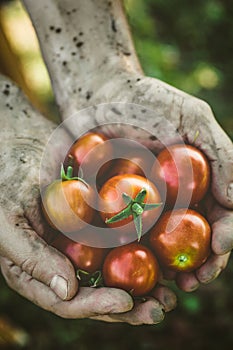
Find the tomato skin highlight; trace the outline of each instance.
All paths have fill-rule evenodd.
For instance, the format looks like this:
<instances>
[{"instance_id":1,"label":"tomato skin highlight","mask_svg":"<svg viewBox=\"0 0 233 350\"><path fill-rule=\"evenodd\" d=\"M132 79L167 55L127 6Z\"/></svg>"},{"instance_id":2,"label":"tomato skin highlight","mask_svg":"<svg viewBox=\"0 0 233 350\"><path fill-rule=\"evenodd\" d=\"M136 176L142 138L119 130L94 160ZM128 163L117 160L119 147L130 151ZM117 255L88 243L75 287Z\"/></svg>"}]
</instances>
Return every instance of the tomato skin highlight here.
<instances>
[{"instance_id":1,"label":"tomato skin highlight","mask_svg":"<svg viewBox=\"0 0 233 350\"><path fill-rule=\"evenodd\" d=\"M142 176L145 176L143 169L144 169L143 163L143 159L135 157L128 159L120 158L115 161L115 163L111 169L111 172L107 175L109 175L109 178L117 175L128 174L134 174Z\"/></svg>"},{"instance_id":2,"label":"tomato skin highlight","mask_svg":"<svg viewBox=\"0 0 233 350\"><path fill-rule=\"evenodd\" d=\"M106 172L105 177L105 181L110 178L117 175L130 174L141 175L139 176L148 177L150 173L152 164L153 164L154 157L151 152L147 149L134 147L130 147L126 151L124 158L117 158L113 160L111 165Z\"/></svg>"},{"instance_id":3,"label":"tomato skin highlight","mask_svg":"<svg viewBox=\"0 0 233 350\"><path fill-rule=\"evenodd\" d=\"M205 195L209 187L210 179L210 167L207 159L203 153L198 149L190 145L185 145L177 144L168 147L160 152L155 163L154 164L151 171L151 177L158 187L165 183L167 190L167 194L166 203L172 207L175 203L179 207L191 206L199 202Z\"/></svg>"},{"instance_id":4,"label":"tomato skin highlight","mask_svg":"<svg viewBox=\"0 0 233 350\"><path fill-rule=\"evenodd\" d=\"M111 142L105 142L109 139L101 133L94 132L90 132L85 134L75 141L68 152L67 156L65 160L65 164L71 163L74 169L74 176L78 175L78 171L81 166L85 178L87 178L93 174L97 174L99 167L103 164L105 164L99 175L100 177L110 164L108 166L107 161L112 157L112 149Z\"/></svg>"},{"instance_id":5,"label":"tomato skin highlight","mask_svg":"<svg viewBox=\"0 0 233 350\"><path fill-rule=\"evenodd\" d=\"M105 250L101 248L97 248L84 245L74 241L65 236L61 234L55 238L51 245L68 257L71 261L76 269L84 270L85 271L91 273L101 269L105 254Z\"/></svg>"},{"instance_id":6,"label":"tomato skin highlight","mask_svg":"<svg viewBox=\"0 0 233 350\"><path fill-rule=\"evenodd\" d=\"M195 211L190 209L179 209L171 211L165 212L154 227L150 231L150 245L162 267L179 272L181 271L190 272L201 266L206 260L210 254L211 232L211 228L207 221L202 215Z\"/></svg>"},{"instance_id":7,"label":"tomato skin highlight","mask_svg":"<svg viewBox=\"0 0 233 350\"><path fill-rule=\"evenodd\" d=\"M151 291L157 283L159 267L156 259L150 249L138 243L131 243L124 246L117 247L110 251L105 259L103 266L103 276L105 285L109 287L121 288L135 296L140 296L145 295Z\"/></svg>"},{"instance_id":8,"label":"tomato skin highlight","mask_svg":"<svg viewBox=\"0 0 233 350\"><path fill-rule=\"evenodd\" d=\"M94 204L95 200L94 192L90 186L85 184L79 180L68 180L66 181L56 180L47 186L42 196L42 207L45 217L50 225L54 228L64 233L73 232L81 229L91 222L94 214L94 209L89 205Z\"/></svg>"},{"instance_id":9,"label":"tomato skin highlight","mask_svg":"<svg viewBox=\"0 0 233 350\"><path fill-rule=\"evenodd\" d=\"M104 222L118 213L126 207L122 194L125 193L134 199L139 192L144 188L147 192L144 202L148 204L153 203L160 203L161 201L160 195L156 187L152 182L145 178L141 176L132 174L124 174L115 176L106 181L100 190L99 194L100 198L99 203L99 209L101 217ZM161 207L159 207L150 211L145 211L142 213L143 229L145 231L151 227L154 224L161 212ZM115 223L108 224L109 227L116 228L116 227L127 232L135 232L135 227L133 221L133 217L131 214L129 217Z\"/></svg>"}]
</instances>

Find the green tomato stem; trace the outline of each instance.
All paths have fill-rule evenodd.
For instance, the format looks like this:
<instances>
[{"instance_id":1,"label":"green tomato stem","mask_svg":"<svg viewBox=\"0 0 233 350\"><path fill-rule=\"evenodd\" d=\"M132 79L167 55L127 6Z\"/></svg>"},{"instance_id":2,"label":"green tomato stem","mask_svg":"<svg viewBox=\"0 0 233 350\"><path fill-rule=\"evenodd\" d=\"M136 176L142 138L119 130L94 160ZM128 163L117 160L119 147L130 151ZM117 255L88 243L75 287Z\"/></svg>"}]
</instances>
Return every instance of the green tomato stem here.
<instances>
[{"instance_id":1,"label":"green tomato stem","mask_svg":"<svg viewBox=\"0 0 233 350\"><path fill-rule=\"evenodd\" d=\"M108 224L112 224L123 220L129 218L132 214L133 218L135 227L137 234L138 240L139 242L142 235L142 215L144 211L152 210L162 205L162 203L151 203L147 204L142 201L144 201L147 194L147 190L143 187L138 193L135 198L136 199L132 199L128 194L124 193L123 192L122 197L124 201L127 205L124 209L115 215L110 218L106 219L105 223Z\"/></svg>"},{"instance_id":2,"label":"green tomato stem","mask_svg":"<svg viewBox=\"0 0 233 350\"><path fill-rule=\"evenodd\" d=\"M144 188L142 188L138 193L135 198L134 201L138 203L142 203L144 200L146 196L147 192L148 191Z\"/></svg>"},{"instance_id":3,"label":"green tomato stem","mask_svg":"<svg viewBox=\"0 0 233 350\"><path fill-rule=\"evenodd\" d=\"M68 178L72 178L73 172L73 167L72 166L68 166L67 169L67 174L66 174Z\"/></svg>"},{"instance_id":4,"label":"green tomato stem","mask_svg":"<svg viewBox=\"0 0 233 350\"><path fill-rule=\"evenodd\" d=\"M78 279L79 279L82 286L86 286L94 288L98 287L103 286L103 280L101 271L98 270L92 273L79 269L76 271L76 275Z\"/></svg>"},{"instance_id":5,"label":"green tomato stem","mask_svg":"<svg viewBox=\"0 0 233 350\"><path fill-rule=\"evenodd\" d=\"M144 210L140 204L138 203L133 203L131 207L132 208L132 212L138 215L142 214Z\"/></svg>"},{"instance_id":6,"label":"green tomato stem","mask_svg":"<svg viewBox=\"0 0 233 350\"><path fill-rule=\"evenodd\" d=\"M122 193L122 197L126 205L127 205L131 203L133 199L127 194L126 193Z\"/></svg>"},{"instance_id":7,"label":"green tomato stem","mask_svg":"<svg viewBox=\"0 0 233 350\"><path fill-rule=\"evenodd\" d=\"M118 222L124 220L122 219L126 219L131 215L132 215L131 205L128 205L127 207L120 212L115 215L114 216L110 218L105 220L105 223L110 224Z\"/></svg>"},{"instance_id":8,"label":"green tomato stem","mask_svg":"<svg viewBox=\"0 0 233 350\"><path fill-rule=\"evenodd\" d=\"M63 181L68 181L75 180L83 182L88 188L89 186L88 184L83 178L79 177L72 177L73 172L73 168L72 166L68 166L67 169L67 173L65 173L64 167L62 163L61 166L61 170L60 174L62 182Z\"/></svg>"},{"instance_id":9,"label":"green tomato stem","mask_svg":"<svg viewBox=\"0 0 233 350\"><path fill-rule=\"evenodd\" d=\"M136 230L138 239L138 243L140 241L142 234L142 215L139 215L135 213L133 213L134 223Z\"/></svg>"}]
</instances>

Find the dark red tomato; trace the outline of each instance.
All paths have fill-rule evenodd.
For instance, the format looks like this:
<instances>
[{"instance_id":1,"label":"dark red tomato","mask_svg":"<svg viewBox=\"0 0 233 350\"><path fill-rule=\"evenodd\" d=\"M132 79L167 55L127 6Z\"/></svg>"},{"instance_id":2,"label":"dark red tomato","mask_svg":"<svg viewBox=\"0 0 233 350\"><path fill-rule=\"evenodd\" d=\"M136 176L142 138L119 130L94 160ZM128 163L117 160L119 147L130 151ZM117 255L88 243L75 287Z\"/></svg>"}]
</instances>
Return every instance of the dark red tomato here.
<instances>
[{"instance_id":1,"label":"dark red tomato","mask_svg":"<svg viewBox=\"0 0 233 350\"><path fill-rule=\"evenodd\" d=\"M156 187L152 182L145 178L141 176L132 174L125 174L116 176L115 176L106 181L102 187L99 193L99 206L100 214L104 222L106 222L106 220L111 218L121 211L127 206L123 198L123 194L126 194L134 200L138 194L142 189L146 189L146 194L143 203L149 204L154 203L160 203L161 201L160 195ZM143 230L144 232L150 228L156 221L161 212L161 207L158 207L151 210L143 211L142 216ZM135 227L133 222L133 215L129 215L128 217L120 221L113 223L108 224L109 227L119 227L126 230L128 232L135 232Z\"/></svg>"},{"instance_id":2,"label":"dark red tomato","mask_svg":"<svg viewBox=\"0 0 233 350\"><path fill-rule=\"evenodd\" d=\"M57 180L48 185L42 196L42 207L47 220L53 228L55 228L64 233L76 231L84 227L86 224L91 222L94 214L94 210L92 206L94 207L95 197L94 192L91 187L80 180L69 180L65 181Z\"/></svg>"},{"instance_id":3,"label":"dark red tomato","mask_svg":"<svg viewBox=\"0 0 233 350\"><path fill-rule=\"evenodd\" d=\"M157 159L152 168L151 177L159 188L165 183L167 191L167 196L166 200L167 204L172 205L176 204L180 207L184 207L195 204L201 200L208 190L210 179L210 169L208 161L204 154L194 146L177 144L169 147L161 151L158 156Z\"/></svg>"},{"instance_id":4,"label":"dark red tomato","mask_svg":"<svg viewBox=\"0 0 233 350\"><path fill-rule=\"evenodd\" d=\"M128 174L134 174L146 177L148 177L148 176L150 172L153 160L153 157L151 152L147 149L134 147L133 149L127 149L124 158L120 158L114 159L114 160L111 165L111 166L107 172L107 177L109 178L117 175Z\"/></svg>"},{"instance_id":5,"label":"dark red tomato","mask_svg":"<svg viewBox=\"0 0 233 350\"><path fill-rule=\"evenodd\" d=\"M52 246L56 248L70 259L76 269L84 270L85 271L91 273L101 269L105 254L105 250L101 248L97 248L84 245L74 241L63 235L60 235L53 241Z\"/></svg>"},{"instance_id":6,"label":"dark red tomato","mask_svg":"<svg viewBox=\"0 0 233 350\"><path fill-rule=\"evenodd\" d=\"M158 272L159 270L157 260L149 248L137 243L133 243L112 249L105 259L103 266L103 276L105 285L109 287L121 288L129 292L135 296L140 296L145 295L153 289L158 279Z\"/></svg>"},{"instance_id":7,"label":"dark red tomato","mask_svg":"<svg viewBox=\"0 0 233 350\"><path fill-rule=\"evenodd\" d=\"M202 215L195 211L190 209L178 209L164 213L154 227L150 230L150 244L156 255L162 267L176 271L184 271L189 272L194 270L203 264L206 260L210 253L211 231L210 226L207 221Z\"/></svg>"},{"instance_id":8,"label":"dark red tomato","mask_svg":"<svg viewBox=\"0 0 233 350\"><path fill-rule=\"evenodd\" d=\"M66 158L65 163L73 166L74 170L74 175L77 175L77 169L81 167L85 177L86 178L93 174L97 174L100 167L109 160L112 156L112 146L110 142L105 142L109 139L102 134L94 132L89 132L78 139L71 147ZM102 168L106 171L106 166Z\"/></svg>"}]
</instances>

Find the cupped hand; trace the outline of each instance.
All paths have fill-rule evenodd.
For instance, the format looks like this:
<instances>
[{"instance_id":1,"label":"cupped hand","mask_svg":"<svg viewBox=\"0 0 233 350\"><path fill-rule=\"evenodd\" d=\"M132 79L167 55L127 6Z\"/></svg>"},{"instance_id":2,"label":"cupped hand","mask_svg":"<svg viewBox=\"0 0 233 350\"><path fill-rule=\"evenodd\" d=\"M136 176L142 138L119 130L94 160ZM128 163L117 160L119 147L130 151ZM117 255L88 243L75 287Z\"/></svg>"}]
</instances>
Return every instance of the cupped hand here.
<instances>
[{"instance_id":1,"label":"cupped hand","mask_svg":"<svg viewBox=\"0 0 233 350\"><path fill-rule=\"evenodd\" d=\"M64 119L86 106L117 102L121 104L136 104L138 108L121 108L114 106L109 110L100 107L100 114L96 106L94 116L96 125L106 123L119 123L115 128L105 126L104 129L108 135L128 137L143 143L156 151L169 144L177 142L177 137L200 148L207 156L211 164L212 174L211 190L214 199L208 203L210 209L214 207L217 214L214 218L207 214L213 229L212 244L212 255L196 274L186 275L180 274L178 283L184 290L191 290L201 282L206 282L217 276L220 270L224 268L233 245L232 219L233 199L233 149L232 142L217 123L209 107L206 103L195 98L156 79L145 77L138 62L120 1L113 1L110 7L106 0L97 5L95 1L88 1L85 8L82 1L69 0L69 3L79 10L67 20L67 4L61 1L50 1L50 12L46 1L41 1L40 6L36 6L32 0L25 1L32 19L36 26L48 68L53 79L56 98ZM77 33L83 33L84 28L89 35L87 40L74 52L74 39ZM56 31L51 31L48 36L47 22L53 21L54 13L56 13L56 20L65 35L57 35ZM88 21L89 13L98 13L92 21ZM57 47L68 48L61 53L57 54ZM109 18L115 19L114 26L109 26ZM95 53L96 39L99 45ZM74 53L75 57L70 57L70 51ZM75 131L72 126L70 132ZM101 17L101 26L98 24ZM148 108L151 112L148 116Z\"/></svg>"},{"instance_id":2,"label":"cupped hand","mask_svg":"<svg viewBox=\"0 0 233 350\"><path fill-rule=\"evenodd\" d=\"M40 209L40 182L47 181L53 177L63 156L65 145L70 145L72 141L64 129L61 129L57 143L53 144L54 148L53 156L47 158L47 167L43 172L43 176L39 179L41 160L46 144L56 125L45 119L34 110L16 87L6 79L0 78L1 125L0 135L1 139L0 210L0 261L2 274L10 287L32 302L44 309L66 318L80 318L93 317L109 321L120 321L132 324L157 323L163 319L165 311L174 307L177 299L174 294L166 289L158 294L157 300L152 297L147 301L135 306L133 300L129 294L122 290L110 288L93 288L79 287L74 268L70 261L62 254L48 244L53 237L54 232L45 222ZM3 92L6 88L9 92L8 97Z\"/></svg>"},{"instance_id":3,"label":"cupped hand","mask_svg":"<svg viewBox=\"0 0 233 350\"><path fill-rule=\"evenodd\" d=\"M212 250L211 255L204 265L194 273L179 273L176 277L172 274L180 288L186 291L191 291L197 288L200 283L208 283L216 278L226 266L233 246L233 143L217 122L208 104L156 79L146 77L126 72L111 78L115 85L122 87L116 92L114 89L114 94L103 85L96 94L95 99L100 102L100 96L105 96L105 100L116 101L121 103L112 104L112 108L104 108L105 113L96 113L97 123L104 125L103 129L112 136L125 137L139 141L157 153L164 147L182 141L193 145L203 151L209 160L211 168L211 192L205 206L206 216L211 225L212 231ZM111 125L112 122L117 123L115 130Z\"/></svg>"}]
</instances>

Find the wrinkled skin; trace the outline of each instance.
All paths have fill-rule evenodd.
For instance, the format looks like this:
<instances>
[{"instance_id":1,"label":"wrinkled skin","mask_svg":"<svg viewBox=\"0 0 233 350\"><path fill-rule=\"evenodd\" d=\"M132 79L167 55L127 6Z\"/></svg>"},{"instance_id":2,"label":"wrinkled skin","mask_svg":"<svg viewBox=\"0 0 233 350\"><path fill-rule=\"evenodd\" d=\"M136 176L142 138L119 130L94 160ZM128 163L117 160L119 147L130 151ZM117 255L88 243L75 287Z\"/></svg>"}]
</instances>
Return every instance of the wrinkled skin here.
<instances>
[{"instance_id":1,"label":"wrinkled skin","mask_svg":"<svg viewBox=\"0 0 233 350\"><path fill-rule=\"evenodd\" d=\"M41 157L48 138L56 126L35 112L17 88L5 78L1 78L0 82L1 100L1 128L0 132L1 144L0 156L1 162L0 185L0 260L2 273L8 285L26 298L43 308L65 318L96 318L101 320L127 322L131 324L152 324L160 322L164 317L164 309L168 309L165 300L174 308L176 303L176 296L169 290L166 297L166 290L156 298L150 297L146 303L140 303L135 306L131 296L123 290L111 288L102 288L98 289L83 287L79 288L74 269L70 261L62 254L48 244L54 238L54 231L46 224L40 209L39 174ZM40 179L43 184L49 183L54 177L53 168L59 174L60 161L64 155L64 145L72 143L69 136L63 131L54 147L54 153L52 159L47 159L49 165L45 170L47 177ZM10 92L7 98L2 92L7 84Z\"/></svg>"},{"instance_id":2,"label":"wrinkled skin","mask_svg":"<svg viewBox=\"0 0 233 350\"><path fill-rule=\"evenodd\" d=\"M109 24L109 9L104 1L85 1L85 8L82 1L69 0L70 7L79 6L75 16L67 18L67 2L59 0L42 1L36 6L33 0L23 0L28 6L37 26L37 32L43 48L44 57L52 79L56 99L64 120L85 106L114 101L140 104L139 111L120 114L116 108L108 113L96 113L94 126L106 122L120 121L143 127L150 131L152 135L132 127L118 127L115 132L112 127L104 129L108 136L124 136L142 142L157 153L162 147L160 140L169 145L177 140L172 129L167 128L160 116L169 121L185 141L199 148L205 153L211 164L212 176L211 192L206 205L207 218L212 226L212 253L204 265L195 272L172 275L168 272L166 278L174 278L181 289L188 291L196 290L200 283L212 282L226 266L233 244L233 147L231 141L217 123L208 105L158 80L144 76L135 58L134 51L124 27L124 20L118 12L111 8L111 15L118 16L116 23L117 33ZM78 318L89 317L110 322L125 322L136 325L157 323L163 320L164 312L174 309L177 299L171 290L163 286L158 286L145 303L136 302L133 306L132 298L126 292L112 288L81 288L76 296L78 288L72 265L64 256L44 242L50 240L53 233L45 226L40 214L38 202L39 196L38 177L41 155L49 135L55 127L32 110L12 86L8 98L3 93L6 82L2 82L0 92L1 119L2 126L0 130L1 147L0 216L1 266L2 272L9 286L41 307L63 317L70 318ZM74 45L73 39L79 31L93 23L94 35L90 35L75 57L70 56ZM62 30L59 37L55 31L48 33L48 26L54 23L54 17ZM57 277L51 283L53 276L61 275L68 283L66 292L64 280L59 289L56 285ZM99 10L103 20L100 32L100 18L94 15L91 22L89 17L94 5L94 13ZM96 46L96 35L103 35L99 40L98 54L93 54L93 47ZM54 164L60 164L58 148L54 150ZM57 55L57 48L62 46L66 48L61 55ZM153 113L149 118L143 107L152 109ZM81 81L83 85L83 92L77 94ZM62 139L63 145L68 136L63 135ZM105 40L107 33L112 40ZM114 7L119 1L113 1ZM65 59L67 66L62 65ZM48 259L51 265L48 270ZM48 167L48 181L50 172Z\"/></svg>"},{"instance_id":3,"label":"wrinkled skin","mask_svg":"<svg viewBox=\"0 0 233 350\"><path fill-rule=\"evenodd\" d=\"M137 140L147 146L157 154L166 145L175 144L177 140L176 130L184 141L198 148L206 155L211 167L211 187L204 206L206 217L211 226L212 231L211 254L204 265L194 272L173 274L168 271L167 278L176 280L177 284L182 290L190 292L198 288L200 284L206 284L217 278L228 262L233 245L233 150L233 143L220 127L207 103L184 93L158 80L124 72L118 80L119 85L124 86L128 78L135 81L133 91L122 88L119 97L111 95L111 100L120 100L121 96L127 97L128 102L139 103L156 110L158 116L163 115L172 125L171 131L164 124L164 119L154 116L148 117L142 108L138 110L136 125L150 131L155 138L148 133L130 126L117 129L118 135ZM135 126L135 109L125 117L122 113L117 119ZM108 114L98 114L98 122L111 122L111 118L117 118L113 111ZM106 126L105 130L111 132L115 136L111 127ZM136 82L136 77L141 80ZM99 97L97 91L97 102ZM160 143L162 139L164 144ZM196 136L198 130L198 138Z\"/></svg>"},{"instance_id":4,"label":"wrinkled skin","mask_svg":"<svg viewBox=\"0 0 233 350\"><path fill-rule=\"evenodd\" d=\"M133 308L133 302L130 296L125 292L120 290L104 288L99 289L81 288L76 296L78 288L72 265L65 257L49 246L44 242L50 240L53 233L44 225L39 208L38 174L41 155L48 136L54 128L52 124L35 113L15 88L11 84L11 93L7 101L17 107L17 112L8 108L2 109L3 125L1 132L1 198L1 266L2 272L9 286L41 307L63 317L72 318L78 318L89 317L110 322L126 322L132 324L151 324L161 322L164 316L164 312L174 308L176 304L176 298L173 292L166 287L160 286L153 294L156 298L151 297L144 303L136 303ZM205 126L208 120L209 132L199 138L199 145L211 160L213 175L212 191L215 197L209 196L207 203L207 217L211 224L213 232L212 247L212 254L205 264L194 273L181 273L176 276L177 283L182 290L191 291L197 288L200 283L208 283L218 276L221 271L225 268L233 245L232 222L232 192L226 190L232 181L232 144L214 120L208 109L204 119L201 110L197 108L201 115L195 119ZM187 108L186 115L190 117L182 120L182 124L187 138L192 131L192 119ZM62 276L67 282L67 292L62 284L59 289L51 279L57 275ZM3 79L1 83L1 92L6 83ZM56 165L60 163L56 156L53 160ZM67 135L63 135L63 143L68 140ZM220 143L219 148L215 145L214 141ZM58 155L59 144L54 154ZM31 118L25 116L25 110ZM50 269L46 263L50 260ZM201 103L197 100L197 107ZM126 132L131 135L130 129ZM48 169L48 180L50 174Z\"/></svg>"}]
</instances>

